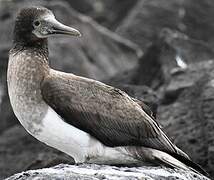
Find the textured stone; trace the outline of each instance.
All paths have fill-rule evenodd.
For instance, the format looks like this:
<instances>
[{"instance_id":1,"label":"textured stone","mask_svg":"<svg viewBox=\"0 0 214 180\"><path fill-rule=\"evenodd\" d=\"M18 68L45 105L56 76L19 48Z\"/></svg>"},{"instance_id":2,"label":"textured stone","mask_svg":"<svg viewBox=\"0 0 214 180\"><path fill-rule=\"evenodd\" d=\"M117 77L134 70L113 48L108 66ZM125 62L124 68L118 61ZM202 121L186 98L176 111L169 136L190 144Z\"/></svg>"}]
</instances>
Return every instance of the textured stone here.
<instances>
[{"instance_id":1,"label":"textured stone","mask_svg":"<svg viewBox=\"0 0 214 180\"><path fill-rule=\"evenodd\" d=\"M212 18L214 14L213 10L214 6L214 2L211 0L202 1L198 0L144 0L138 2L125 19L117 28L116 32L125 37L131 40L140 46L144 51L150 43L154 40L159 32L166 28L170 29L173 33L178 35L173 37L173 46L179 50L179 55L185 59L192 62L199 59L202 60L210 59L213 55L213 47L214 42L213 35L214 27ZM181 32L182 36L179 35Z\"/></svg>"},{"instance_id":2,"label":"textured stone","mask_svg":"<svg viewBox=\"0 0 214 180\"><path fill-rule=\"evenodd\" d=\"M201 176L189 171L183 171L164 168L156 167L143 167L135 168L119 167L103 165L85 164L77 166L73 165L60 164L60 165L53 167L44 169L34 170L24 172L11 176L5 180L29 180L38 179L43 180L50 179L54 180L67 179L73 179L96 180L106 179L111 180L144 180L142 179L149 180L175 180L173 179L180 180L208 180L208 178Z\"/></svg>"},{"instance_id":3,"label":"textured stone","mask_svg":"<svg viewBox=\"0 0 214 180\"><path fill-rule=\"evenodd\" d=\"M4 47L0 48L0 133L7 128L17 123L18 122L12 110L9 100L7 90L7 80L6 82L7 76L6 78L7 73L8 55L8 47Z\"/></svg>"},{"instance_id":4,"label":"textured stone","mask_svg":"<svg viewBox=\"0 0 214 180\"><path fill-rule=\"evenodd\" d=\"M155 40L152 41L152 42L147 48L144 52L144 53L139 60L137 65L132 69L121 73L109 79L108 82L111 82L113 84L122 84L145 85L150 87L154 89L158 89L161 85L165 84L169 81L170 77L174 72L181 71L187 67L180 67L177 61L178 56L177 51L171 44L171 37L167 36L169 35L168 31L163 30L163 31L159 33ZM184 64L186 66L185 62L181 59L180 59Z\"/></svg>"},{"instance_id":5,"label":"textured stone","mask_svg":"<svg viewBox=\"0 0 214 180\"><path fill-rule=\"evenodd\" d=\"M118 25L126 16L131 9L136 4L137 0L83 0L73 1L67 0L67 1L72 7L80 12L85 14L91 17L99 23L111 29L115 29Z\"/></svg>"},{"instance_id":6,"label":"textured stone","mask_svg":"<svg viewBox=\"0 0 214 180\"><path fill-rule=\"evenodd\" d=\"M214 114L213 110L214 104L214 84L213 86L214 78L214 65L213 61L209 61L201 63L191 64L186 71L182 74L178 74L172 78L169 84L166 88L164 100L158 109L158 118L168 135L173 139L174 143L190 156L193 160L198 163L214 176L213 168L214 170L213 150L214 136L213 132L214 122Z\"/></svg>"}]
</instances>

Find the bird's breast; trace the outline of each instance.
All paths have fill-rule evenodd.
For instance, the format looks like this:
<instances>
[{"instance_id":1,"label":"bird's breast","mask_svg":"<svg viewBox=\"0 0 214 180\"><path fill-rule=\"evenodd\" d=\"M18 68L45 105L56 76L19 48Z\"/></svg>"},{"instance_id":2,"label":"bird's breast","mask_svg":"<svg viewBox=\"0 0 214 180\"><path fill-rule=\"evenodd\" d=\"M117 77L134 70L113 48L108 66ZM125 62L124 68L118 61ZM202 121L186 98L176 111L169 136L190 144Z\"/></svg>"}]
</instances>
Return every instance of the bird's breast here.
<instances>
[{"instance_id":1,"label":"bird's breast","mask_svg":"<svg viewBox=\"0 0 214 180\"><path fill-rule=\"evenodd\" d=\"M7 76L8 86L8 91L11 104L14 112L20 123L24 126L26 130L32 134L38 133L41 125L41 120L45 115L48 108L44 101L42 99L40 87L40 82L42 81L44 74L40 71L42 71L38 64L34 63L30 58L31 58L27 52L23 52L16 55L10 55L9 60Z\"/></svg>"}]
</instances>

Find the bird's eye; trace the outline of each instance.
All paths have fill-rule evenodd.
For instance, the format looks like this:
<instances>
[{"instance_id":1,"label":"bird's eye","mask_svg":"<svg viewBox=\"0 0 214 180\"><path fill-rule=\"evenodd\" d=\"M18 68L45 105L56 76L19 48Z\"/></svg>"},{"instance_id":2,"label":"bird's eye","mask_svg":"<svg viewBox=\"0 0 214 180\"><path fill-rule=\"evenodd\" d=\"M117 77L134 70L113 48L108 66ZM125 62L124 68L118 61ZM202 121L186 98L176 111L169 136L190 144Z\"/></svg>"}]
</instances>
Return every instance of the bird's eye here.
<instances>
[{"instance_id":1,"label":"bird's eye","mask_svg":"<svg viewBox=\"0 0 214 180\"><path fill-rule=\"evenodd\" d=\"M34 26L38 27L39 25L40 27L41 22L37 20L37 21L34 22Z\"/></svg>"}]
</instances>

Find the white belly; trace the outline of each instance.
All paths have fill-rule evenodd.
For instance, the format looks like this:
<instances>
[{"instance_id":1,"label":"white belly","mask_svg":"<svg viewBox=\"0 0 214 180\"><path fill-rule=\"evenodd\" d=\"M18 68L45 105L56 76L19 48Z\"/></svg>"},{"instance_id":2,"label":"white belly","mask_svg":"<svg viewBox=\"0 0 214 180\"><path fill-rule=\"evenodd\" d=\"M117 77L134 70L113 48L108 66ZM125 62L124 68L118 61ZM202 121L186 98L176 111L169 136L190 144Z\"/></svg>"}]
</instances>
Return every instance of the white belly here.
<instances>
[{"instance_id":1,"label":"white belly","mask_svg":"<svg viewBox=\"0 0 214 180\"><path fill-rule=\"evenodd\" d=\"M129 156L125 149L121 147L111 148L112 147L107 147L87 133L63 121L53 109L49 107L47 113L42 121L43 126L41 132L35 137L39 140L50 146L55 148L73 157L76 163L87 162L91 163L108 164L134 163L136 160Z\"/></svg>"},{"instance_id":2,"label":"white belly","mask_svg":"<svg viewBox=\"0 0 214 180\"><path fill-rule=\"evenodd\" d=\"M70 155L74 158L76 162L83 162L87 156L88 152L89 149L93 146L102 147L101 143L100 143L88 134L70 125L63 121L59 115L51 108L49 106L47 113L42 121L42 129L40 133L36 136L36 138L50 146L51 146L66 153Z\"/></svg>"}]
</instances>

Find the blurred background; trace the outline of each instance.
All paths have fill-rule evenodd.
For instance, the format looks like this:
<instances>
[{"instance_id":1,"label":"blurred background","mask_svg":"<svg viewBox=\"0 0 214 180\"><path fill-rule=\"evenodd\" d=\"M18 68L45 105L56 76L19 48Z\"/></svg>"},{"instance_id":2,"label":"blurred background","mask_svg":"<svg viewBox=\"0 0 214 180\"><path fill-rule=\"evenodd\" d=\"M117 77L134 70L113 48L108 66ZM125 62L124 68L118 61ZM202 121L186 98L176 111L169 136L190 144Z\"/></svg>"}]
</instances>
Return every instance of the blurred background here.
<instances>
[{"instance_id":1,"label":"blurred background","mask_svg":"<svg viewBox=\"0 0 214 180\"><path fill-rule=\"evenodd\" d=\"M47 7L52 10L58 20L79 30L83 34L81 38L56 37L49 40L51 66L56 69L99 80L123 90L133 97L140 99L150 106L156 118L172 141L198 163L214 176L214 61L214 0L208 0L89 0L43 0L39 1L21 0L0 0L0 179L21 171L52 166L61 163L74 163L72 158L39 142L29 135L20 125L12 111L7 93L6 76L8 57L8 52L12 43L12 34L15 16L19 9L26 6L38 5Z\"/></svg>"}]
</instances>

